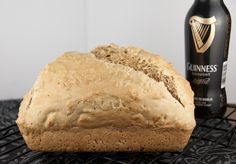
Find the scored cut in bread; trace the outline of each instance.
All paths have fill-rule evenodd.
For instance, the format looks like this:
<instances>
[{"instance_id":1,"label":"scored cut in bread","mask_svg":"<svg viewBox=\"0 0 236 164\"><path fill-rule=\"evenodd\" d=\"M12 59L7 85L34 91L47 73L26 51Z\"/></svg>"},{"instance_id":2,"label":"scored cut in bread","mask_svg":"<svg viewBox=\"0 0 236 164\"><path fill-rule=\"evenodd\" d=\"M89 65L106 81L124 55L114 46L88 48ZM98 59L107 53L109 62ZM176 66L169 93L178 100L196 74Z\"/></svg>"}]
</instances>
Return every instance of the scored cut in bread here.
<instances>
[{"instance_id":1,"label":"scored cut in bread","mask_svg":"<svg viewBox=\"0 0 236 164\"><path fill-rule=\"evenodd\" d=\"M158 55L153 54L146 51L140 48L133 47L123 48L125 47L120 47L114 44L111 44L106 46L100 46L91 51L98 59L102 59L109 62L117 64L121 64L132 68L137 71L142 71L151 78L159 82L160 81L164 82L165 85L174 98L180 102L187 110L193 111L194 107L193 102L192 104L193 98L193 93L190 87L188 82L174 69L172 65L167 62Z\"/></svg>"},{"instance_id":2,"label":"scored cut in bread","mask_svg":"<svg viewBox=\"0 0 236 164\"><path fill-rule=\"evenodd\" d=\"M193 93L187 81L175 72L172 67L159 57L156 57L140 49L139 53L133 48L124 49L129 56L127 57L120 52L113 53L113 50L118 51L123 48L114 45L110 45L102 48L97 48L89 54L85 54L78 52L70 52L66 53L45 67L40 74L34 85L24 98L21 104L17 121L20 130L29 148L33 150L44 151L151 151L181 151L187 143L192 131L195 126L193 98ZM135 59L143 57L145 59L138 64ZM112 52L106 51L105 49L113 49ZM183 87L181 92L178 87ZM104 51L104 55L100 52Z\"/></svg>"}]
</instances>

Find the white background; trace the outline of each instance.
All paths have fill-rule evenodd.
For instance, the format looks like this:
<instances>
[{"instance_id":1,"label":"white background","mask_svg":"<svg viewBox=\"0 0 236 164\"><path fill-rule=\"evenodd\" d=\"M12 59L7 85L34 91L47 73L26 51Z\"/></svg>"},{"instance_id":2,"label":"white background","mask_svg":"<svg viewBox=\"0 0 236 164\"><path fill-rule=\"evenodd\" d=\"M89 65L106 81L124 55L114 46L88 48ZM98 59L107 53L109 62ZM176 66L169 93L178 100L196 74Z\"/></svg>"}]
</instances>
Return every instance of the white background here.
<instances>
[{"instance_id":1,"label":"white background","mask_svg":"<svg viewBox=\"0 0 236 164\"><path fill-rule=\"evenodd\" d=\"M195 0L0 0L0 99L21 98L30 89L37 77L40 71L43 67L65 51L78 50L84 52L88 51L98 45L110 43L112 42L125 46L131 45L141 47L149 51L159 54L163 57L172 62L176 69L184 75L184 20L187 12ZM224 0L231 13L233 23L227 75L227 91L229 102L236 103L235 85L236 81L235 73L236 67L236 26L236 0Z\"/></svg>"}]
</instances>

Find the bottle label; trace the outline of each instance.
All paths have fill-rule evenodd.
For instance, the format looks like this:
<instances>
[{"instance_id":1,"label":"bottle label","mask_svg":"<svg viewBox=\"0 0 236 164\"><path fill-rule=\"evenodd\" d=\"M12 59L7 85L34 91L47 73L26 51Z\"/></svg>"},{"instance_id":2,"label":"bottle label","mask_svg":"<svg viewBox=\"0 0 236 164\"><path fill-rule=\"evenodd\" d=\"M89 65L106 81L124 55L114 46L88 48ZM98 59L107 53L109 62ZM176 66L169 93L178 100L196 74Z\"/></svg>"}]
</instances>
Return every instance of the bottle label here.
<instances>
[{"instance_id":1,"label":"bottle label","mask_svg":"<svg viewBox=\"0 0 236 164\"><path fill-rule=\"evenodd\" d=\"M191 25L191 30L195 46L197 52L203 54L201 53L205 53L211 45L214 39L215 35L215 24L216 20L215 16L214 16L210 18L204 18L197 16L192 16L189 21L190 27Z\"/></svg>"},{"instance_id":2,"label":"bottle label","mask_svg":"<svg viewBox=\"0 0 236 164\"><path fill-rule=\"evenodd\" d=\"M194 102L195 106L199 109L203 109L209 112L213 113L217 113L220 109L221 99L223 90L225 86L225 79L227 66L227 62L224 63L224 47L225 46L224 39L225 36L223 32L216 32L219 27L218 21L214 15L210 17L202 17L195 15L190 17L188 21L189 28L188 32L189 40L189 54L191 54L186 61L187 79L188 79L194 92Z\"/></svg>"},{"instance_id":3,"label":"bottle label","mask_svg":"<svg viewBox=\"0 0 236 164\"><path fill-rule=\"evenodd\" d=\"M227 64L227 61L224 61L222 69L222 73L221 84L221 89L225 88L226 80Z\"/></svg>"},{"instance_id":4,"label":"bottle label","mask_svg":"<svg viewBox=\"0 0 236 164\"><path fill-rule=\"evenodd\" d=\"M191 74L191 78L192 77L190 82L195 85L197 86L201 85L202 86L208 86L211 82L211 74L213 73L217 73L218 69L218 65L214 64L216 65L204 65L192 64L188 62L187 63L187 72L188 70Z\"/></svg>"},{"instance_id":5,"label":"bottle label","mask_svg":"<svg viewBox=\"0 0 236 164\"><path fill-rule=\"evenodd\" d=\"M194 97L194 101L196 106L207 107L211 107L213 102L213 98L211 97L212 98L206 97Z\"/></svg>"}]
</instances>

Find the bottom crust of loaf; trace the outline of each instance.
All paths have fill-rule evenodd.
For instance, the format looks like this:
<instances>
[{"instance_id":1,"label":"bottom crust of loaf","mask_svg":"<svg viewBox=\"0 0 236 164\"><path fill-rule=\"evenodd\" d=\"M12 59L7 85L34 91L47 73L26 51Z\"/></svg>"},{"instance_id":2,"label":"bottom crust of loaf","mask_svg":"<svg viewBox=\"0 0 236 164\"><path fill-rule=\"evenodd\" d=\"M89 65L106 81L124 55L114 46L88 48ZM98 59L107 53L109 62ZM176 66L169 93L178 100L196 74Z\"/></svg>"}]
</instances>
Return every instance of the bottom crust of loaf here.
<instances>
[{"instance_id":1,"label":"bottom crust of loaf","mask_svg":"<svg viewBox=\"0 0 236 164\"><path fill-rule=\"evenodd\" d=\"M153 130L149 129L121 130L107 129L103 128L93 129L88 129L68 131L63 130L53 131L46 131L42 132L30 130L20 127L20 130L24 138L26 143L31 150L53 152L63 151L68 152L103 152L108 151L115 152L119 151L128 152L132 152L146 151L150 152L157 151L181 151L187 144L191 134L193 130L185 131L187 130L169 129L161 129Z\"/></svg>"}]
</instances>

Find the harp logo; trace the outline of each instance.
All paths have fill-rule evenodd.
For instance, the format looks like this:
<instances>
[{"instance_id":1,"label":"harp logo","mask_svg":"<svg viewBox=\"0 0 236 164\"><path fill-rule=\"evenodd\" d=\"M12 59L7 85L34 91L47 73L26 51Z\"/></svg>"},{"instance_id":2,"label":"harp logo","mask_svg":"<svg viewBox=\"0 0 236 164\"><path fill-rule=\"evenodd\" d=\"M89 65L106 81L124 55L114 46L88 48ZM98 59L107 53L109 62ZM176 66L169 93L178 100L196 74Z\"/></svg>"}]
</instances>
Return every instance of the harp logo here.
<instances>
[{"instance_id":1,"label":"harp logo","mask_svg":"<svg viewBox=\"0 0 236 164\"><path fill-rule=\"evenodd\" d=\"M198 16L192 16L189 21L189 23L191 27L192 34L196 50L198 53L202 53L206 52L211 45L214 39L215 35L215 24L216 20L215 16L214 16L210 18L202 18Z\"/></svg>"}]
</instances>

